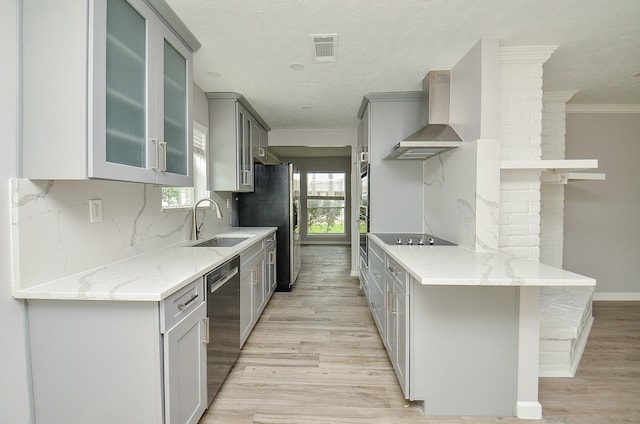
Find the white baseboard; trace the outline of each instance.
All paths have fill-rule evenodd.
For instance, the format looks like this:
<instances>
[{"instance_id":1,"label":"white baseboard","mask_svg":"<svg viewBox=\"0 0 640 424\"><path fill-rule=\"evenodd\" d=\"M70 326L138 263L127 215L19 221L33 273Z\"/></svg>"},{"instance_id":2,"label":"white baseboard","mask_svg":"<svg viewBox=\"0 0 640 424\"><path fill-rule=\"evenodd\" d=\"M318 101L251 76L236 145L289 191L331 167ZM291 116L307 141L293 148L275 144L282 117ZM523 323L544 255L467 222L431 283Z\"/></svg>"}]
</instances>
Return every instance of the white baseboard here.
<instances>
[{"instance_id":1,"label":"white baseboard","mask_svg":"<svg viewBox=\"0 0 640 424\"><path fill-rule=\"evenodd\" d=\"M599 292L595 292L593 296L593 301L640 301L640 292L613 292L607 293Z\"/></svg>"},{"instance_id":2,"label":"white baseboard","mask_svg":"<svg viewBox=\"0 0 640 424\"><path fill-rule=\"evenodd\" d=\"M542 407L540 403L536 401L517 401L516 406L516 416L521 419L535 419L537 420L542 419Z\"/></svg>"}]
</instances>

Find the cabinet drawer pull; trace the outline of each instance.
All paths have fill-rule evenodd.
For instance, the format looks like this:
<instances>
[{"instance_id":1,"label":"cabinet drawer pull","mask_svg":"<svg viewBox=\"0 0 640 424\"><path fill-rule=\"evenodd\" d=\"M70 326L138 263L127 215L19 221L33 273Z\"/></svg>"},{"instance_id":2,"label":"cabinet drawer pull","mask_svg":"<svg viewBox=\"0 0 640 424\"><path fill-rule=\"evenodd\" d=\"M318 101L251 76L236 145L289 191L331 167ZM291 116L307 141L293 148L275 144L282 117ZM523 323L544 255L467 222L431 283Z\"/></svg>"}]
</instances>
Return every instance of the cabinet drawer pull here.
<instances>
[{"instance_id":1,"label":"cabinet drawer pull","mask_svg":"<svg viewBox=\"0 0 640 424\"><path fill-rule=\"evenodd\" d=\"M180 304L178 304L178 309L182 311L183 310L190 304L197 299L199 295L197 294L192 294L189 300L184 303Z\"/></svg>"}]
</instances>

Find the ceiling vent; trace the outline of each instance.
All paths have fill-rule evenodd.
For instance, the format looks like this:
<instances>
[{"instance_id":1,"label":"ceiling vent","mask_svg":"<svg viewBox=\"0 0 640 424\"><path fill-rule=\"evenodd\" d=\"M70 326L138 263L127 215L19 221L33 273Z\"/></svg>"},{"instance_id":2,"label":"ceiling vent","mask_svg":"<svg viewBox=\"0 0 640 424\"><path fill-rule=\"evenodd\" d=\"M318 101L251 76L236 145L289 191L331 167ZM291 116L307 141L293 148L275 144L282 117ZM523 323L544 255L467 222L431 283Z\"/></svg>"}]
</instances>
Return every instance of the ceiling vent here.
<instances>
[{"instance_id":1,"label":"ceiling vent","mask_svg":"<svg viewBox=\"0 0 640 424\"><path fill-rule=\"evenodd\" d=\"M337 62L337 34L316 34L310 36L312 40L312 53L314 62Z\"/></svg>"}]
</instances>

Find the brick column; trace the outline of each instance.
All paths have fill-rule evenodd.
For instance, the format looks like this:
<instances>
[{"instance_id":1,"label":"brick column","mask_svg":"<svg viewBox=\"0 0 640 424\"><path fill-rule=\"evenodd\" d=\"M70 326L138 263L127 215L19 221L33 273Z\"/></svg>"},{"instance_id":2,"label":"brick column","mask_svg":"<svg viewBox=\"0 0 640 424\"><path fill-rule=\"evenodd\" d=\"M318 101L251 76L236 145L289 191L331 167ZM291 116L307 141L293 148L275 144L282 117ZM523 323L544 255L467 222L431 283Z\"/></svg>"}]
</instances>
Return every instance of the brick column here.
<instances>
[{"instance_id":1,"label":"brick column","mask_svg":"<svg viewBox=\"0 0 640 424\"><path fill-rule=\"evenodd\" d=\"M530 46L526 47L501 47L500 52L500 119L499 130L501 142L501 160L540 160L542 156L542 87L543 65L555 50L555 46ZM540 170L535 170L501 171L499 242L500 249L524 258L540 259Z\"/></svg>"},{"instance_id":2,"label":"brick column","mask_svg":"<svg viewBox=\"0 0 640 424\"><path fill-rule=\"evenodd\" d=\"M563 263L563 228L564 206L564 184L558 183L554 184L545 184L541 186L541 199L540 248L540 261L546 264L561 268ZM576 92L574 91L559 91L555 92L544 92L543 97L542 130L542 159L565 159L565 151L566 109L566 104Z\"/></svg>"}]
</instances>

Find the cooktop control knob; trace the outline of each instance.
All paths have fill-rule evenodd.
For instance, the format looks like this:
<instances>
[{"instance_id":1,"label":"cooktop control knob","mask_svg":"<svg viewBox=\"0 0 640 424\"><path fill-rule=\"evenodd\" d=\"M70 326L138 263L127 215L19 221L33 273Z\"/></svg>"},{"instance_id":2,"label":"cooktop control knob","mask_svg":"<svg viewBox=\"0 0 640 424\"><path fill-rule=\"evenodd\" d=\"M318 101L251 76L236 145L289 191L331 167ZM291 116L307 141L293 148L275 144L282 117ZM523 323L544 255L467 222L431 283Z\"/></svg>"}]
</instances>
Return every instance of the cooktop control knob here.
<instances>
[{"instance_id":1,"label":"cooktop control knob","mask_svg":"<svg viewBox=\"0 0 640 424\"><path fill-rule=\"evenodd\" d=\"M402 239L400 238L398 238L396 242L396 244L401 245L402 243Z\"/></svg>"},{"instance_id":2,"label":"cooktop control knob","mask_svg":"<svg viewBox=\"0 0 640 424\"><path fill-rule=\"evenodd\" d=\"M425 244L423 238L420 238L418 241L418 245L423 245Z\"/></svg>"},{"instance_id":3,"label":"cooktop control knob","mask_svg":"<svg viewBox=\"0 0 640 424\"><path fill-rule=\"evenodd\" d=\"M430 245L434 245L435 242L433 238L429 238L429 243Z\"/></svg>"},{"instance_id":4,"label":"cooktop control knob","mask_svg":"<svg viewBox=\"0 0 640 424\"><path fill-rule=\"evenodd\" d=\"M414 243L412 238L409 238L407 242L408 245L413 245Z\"/></svg>"}]
</instances>

